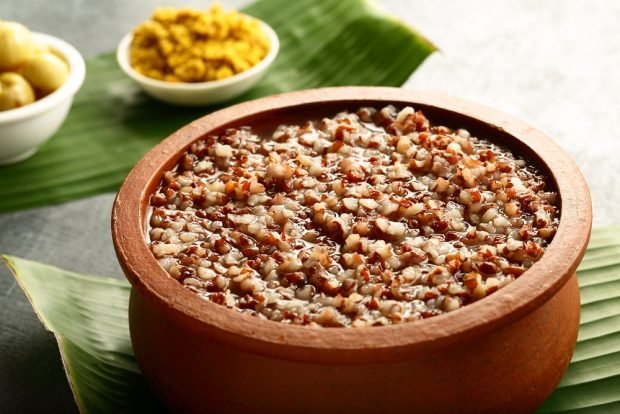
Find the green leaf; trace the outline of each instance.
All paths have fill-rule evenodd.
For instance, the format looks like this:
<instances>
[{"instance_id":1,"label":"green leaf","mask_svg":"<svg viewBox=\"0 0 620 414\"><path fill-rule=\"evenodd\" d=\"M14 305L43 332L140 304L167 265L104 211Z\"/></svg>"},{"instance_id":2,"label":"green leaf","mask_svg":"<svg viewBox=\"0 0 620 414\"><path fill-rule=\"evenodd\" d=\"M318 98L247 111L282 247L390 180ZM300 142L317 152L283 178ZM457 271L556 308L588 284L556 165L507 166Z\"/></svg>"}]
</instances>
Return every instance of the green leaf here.
<instances>
[{"instance_id":1,"label":"green leaf","mask_svg":"<svg viewBox=\"0 0 620 414\"><path fill-rule=\"evenodd\" d=\"M127 323L128 296L130 288L126 282L95 276L85 276L15 257L4 257L45 326L56 335L69 380L81 410L86 413L131 412L140 407L149 411L161 410L154 396L150 394L139 373L132 354ZM578 275L582 296L582 319L576 350L567 372L556 390L540 409L540 413L586 414L591 413L616 413L620 411L620 254L620 227L593 230L591 243ZM591 258L596 257L598 265Z\"/></svg>"},{"instance_id":2,"label":"green leaf","mask_svg":"<svg viewBox=\"0 0 620 414\"><path fill-rule=\"evenodd\" d=\"M29 299L36 313L46 328L55 334L68 378L78 406L83 413L111 413L164 412L160 405L148 388L138 368L133 355L128 326L128 305L130 286L126 281L77 274L50 266L18 258L4 256L6 262Z\"/></svg>"},{"instance_id":3,"label":"green leaf","mask_svg":"<svg viewBox=\"0 0 620 414\"><path fill-rule=\"evenodd\" d=\"M154 101L142 93L118 68L113 54L109 53L87 60L87 80L76 98L69 117L55 137L42 146L34 157L17 165L0 168L0 213L49 204L116 190L130 169L145 152L176 129L216 108L178 108ZM365 0L262 0L247 7L244 11L269 23L278 33L281 43L280 54L262 82L237 101L251 99L277 93L313 87L344 85L367 85L400 86L435 48L423 37Z\"/></svg>"},{"instance_id":4,"label":"green leaf","mask_svg":"<svg viewBox=\"0 0 620 414\"><path fill-rule=\"evenodd\" d=\"M585 256L578 271L581 297L581 324L575 352L569 368L555 391L541 408L539 413L620 413L620 227L609 227L594 230Z\"/></svg>"}]
</instances>

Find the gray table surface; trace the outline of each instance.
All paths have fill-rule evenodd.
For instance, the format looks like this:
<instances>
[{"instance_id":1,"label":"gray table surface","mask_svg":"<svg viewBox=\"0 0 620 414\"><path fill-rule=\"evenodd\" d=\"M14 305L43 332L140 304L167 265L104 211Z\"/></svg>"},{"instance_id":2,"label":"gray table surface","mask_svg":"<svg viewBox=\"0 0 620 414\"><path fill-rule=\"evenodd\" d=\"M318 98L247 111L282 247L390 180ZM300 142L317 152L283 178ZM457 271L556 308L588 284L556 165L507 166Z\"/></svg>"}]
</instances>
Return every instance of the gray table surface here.
<instances>
[{"instance_id":1,"label":"gray table surface","mask_svg":"<svg viewBox=\"0 0 620 414\"><path fill-rule=\"evenodd\" d=\"M384 0L378 2L431 39L441 50L426 61L410 79L404 87L440 91L491 106L520 118L554 138L577 162L590 186L593 198L595 226L620 224L620 197L617 132L620 128L620 35L617 24L620 19L620 2L577 0L467 1ZM115 258L109 232L109 218L114 194L106 194L60 205L0 216L0 252L21 256L75 271L123 278ZM53 336L43 329L22 292L6 269L0 267L0 413L72 412L76 411L62 368ZM122 36L137 23L147 18L154 7L160 5L205 7L205 0L170 0L165 2L146 0L3 0L0 4L0 19L21 21L34 30L59 36L73 44L87 57L113 49ZM221 1L226 8L243 6L244 1Z\"/></svg>"}]
</instances>

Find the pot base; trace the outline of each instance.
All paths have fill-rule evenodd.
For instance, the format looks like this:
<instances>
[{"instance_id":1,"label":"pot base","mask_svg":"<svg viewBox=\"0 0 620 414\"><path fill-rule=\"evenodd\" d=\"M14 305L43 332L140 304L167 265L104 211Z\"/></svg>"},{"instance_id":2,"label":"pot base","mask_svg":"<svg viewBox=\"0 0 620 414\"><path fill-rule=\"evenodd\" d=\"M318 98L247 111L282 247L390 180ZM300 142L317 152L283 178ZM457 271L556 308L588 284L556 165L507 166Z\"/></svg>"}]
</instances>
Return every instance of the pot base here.
<instances>
[{"instance_id":1,"label":"pot base","mask_svg":"<svg viewBox=\"0 0 620 414\"><path fill-rule=\"evenodd\" d=\"M175 324L155 306L132 291L130 306L130 328L135 355L141 368L157 394L173 412L194 413L255 412L288 413L294 412L323 413L355 412L360 413L392 412L459 413L533 412L550 394L559 382L571 359L578 332L580 306L577 279L574 274L561 290L547 302L524 317L491 333L469 336L466 341L439 349L430 347L417 358L389 363L361 364L333 364L298 362L283 354L281 359L250 353L239 348L209 339L205 332L192 332ZM347 329L343 328L307 328L312 329Z\"/></svg>"}]
</instances>

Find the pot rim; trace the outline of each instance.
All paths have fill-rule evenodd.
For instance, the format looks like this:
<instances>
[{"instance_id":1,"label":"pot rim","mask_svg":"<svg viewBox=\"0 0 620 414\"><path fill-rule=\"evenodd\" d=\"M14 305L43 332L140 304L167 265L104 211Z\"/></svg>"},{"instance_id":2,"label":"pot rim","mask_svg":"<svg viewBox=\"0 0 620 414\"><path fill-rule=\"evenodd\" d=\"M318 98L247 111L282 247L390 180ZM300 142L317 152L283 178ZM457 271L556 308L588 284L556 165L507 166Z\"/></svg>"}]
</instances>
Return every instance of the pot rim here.
<instances>
[{"instance_id":1,"label":"pot rim","mask_svg":"<svg viewBox=\"0 0 620 414\"><path fill-rule=\"evenodd\" d=\"M136 292L155 304L166 316L183 325L191 332L255 353L282 358L325 363L362 363L398 360L445 347L460 341L490 332L525 316L548 301L574 274L587 246L591 229L592 213L588 187L580 171L566 152L543 133L501 112L456 98L433 92L381 87L334 87L299 91L266 97L232 106L212 113L196 120L178 130L148 152L136 165L126 178L116 197L112 215L112 232L114 245L119 262ZM378 103L423 106L491 129L509 140L508 147L520 146L537 155L555 180L561 201L560 222L554 239L541 259L521 277L484 299L471 303L459 310L423 320L394 325L361 329L310 327L283 324L246 315L202 299L169 276L152 254L145 240L149 197L155 186L159 184L162 171L173 167L190 144L217 128L266 112L298 111L323 104L335 104L363 106Z\"/></svg>"}]
</instances>

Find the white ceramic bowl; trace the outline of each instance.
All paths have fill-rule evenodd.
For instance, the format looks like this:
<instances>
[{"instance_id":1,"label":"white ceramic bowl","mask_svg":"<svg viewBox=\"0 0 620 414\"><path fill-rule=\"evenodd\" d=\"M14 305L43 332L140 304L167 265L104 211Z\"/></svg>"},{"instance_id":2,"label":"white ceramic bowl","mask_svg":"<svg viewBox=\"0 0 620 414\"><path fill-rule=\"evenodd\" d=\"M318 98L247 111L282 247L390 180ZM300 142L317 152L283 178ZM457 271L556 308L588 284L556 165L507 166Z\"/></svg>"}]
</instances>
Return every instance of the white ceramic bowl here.
<instances>
[{"instance_id":1,"label":"white ceramic bowl","mask_svg":"<svg viewBox=\"0 0 620 414\"><path fill-rule=\"evenodd\" d=\"M0 165L6 165L21 161L33 155L41 144L53 136L63 123L70 109L74 96L83 83L85 76L85 63L79 52L72 46L63 40L49 35L38 33L32 33L36 39L49 46L51 50L65 61L69 67L69 77L61 87L45 97L25 106L0 112Z\"/></svg>"},{"instance_id":2,"label":"white ceramic bowl","mask_svg":"<svg viewBox=\"0 0 620 414\"><path fill-rule=\"evenodd\" d=\"M159 100L172 104L186 106L200 106L224 102L240 95L248 90L260 80L279 52L279 39L274 30L268 25L261 21L261 27L268 37L270 42L270 49L268 53L259 63L247 70L227 78L213 81L190 83L161 81L143 75L134 70L130 65L129 50L133 37L132 33L127 34L121 41L117 49L117 60L122 70L136 82L146 93Z\"/></svg>"}]
</instances>

